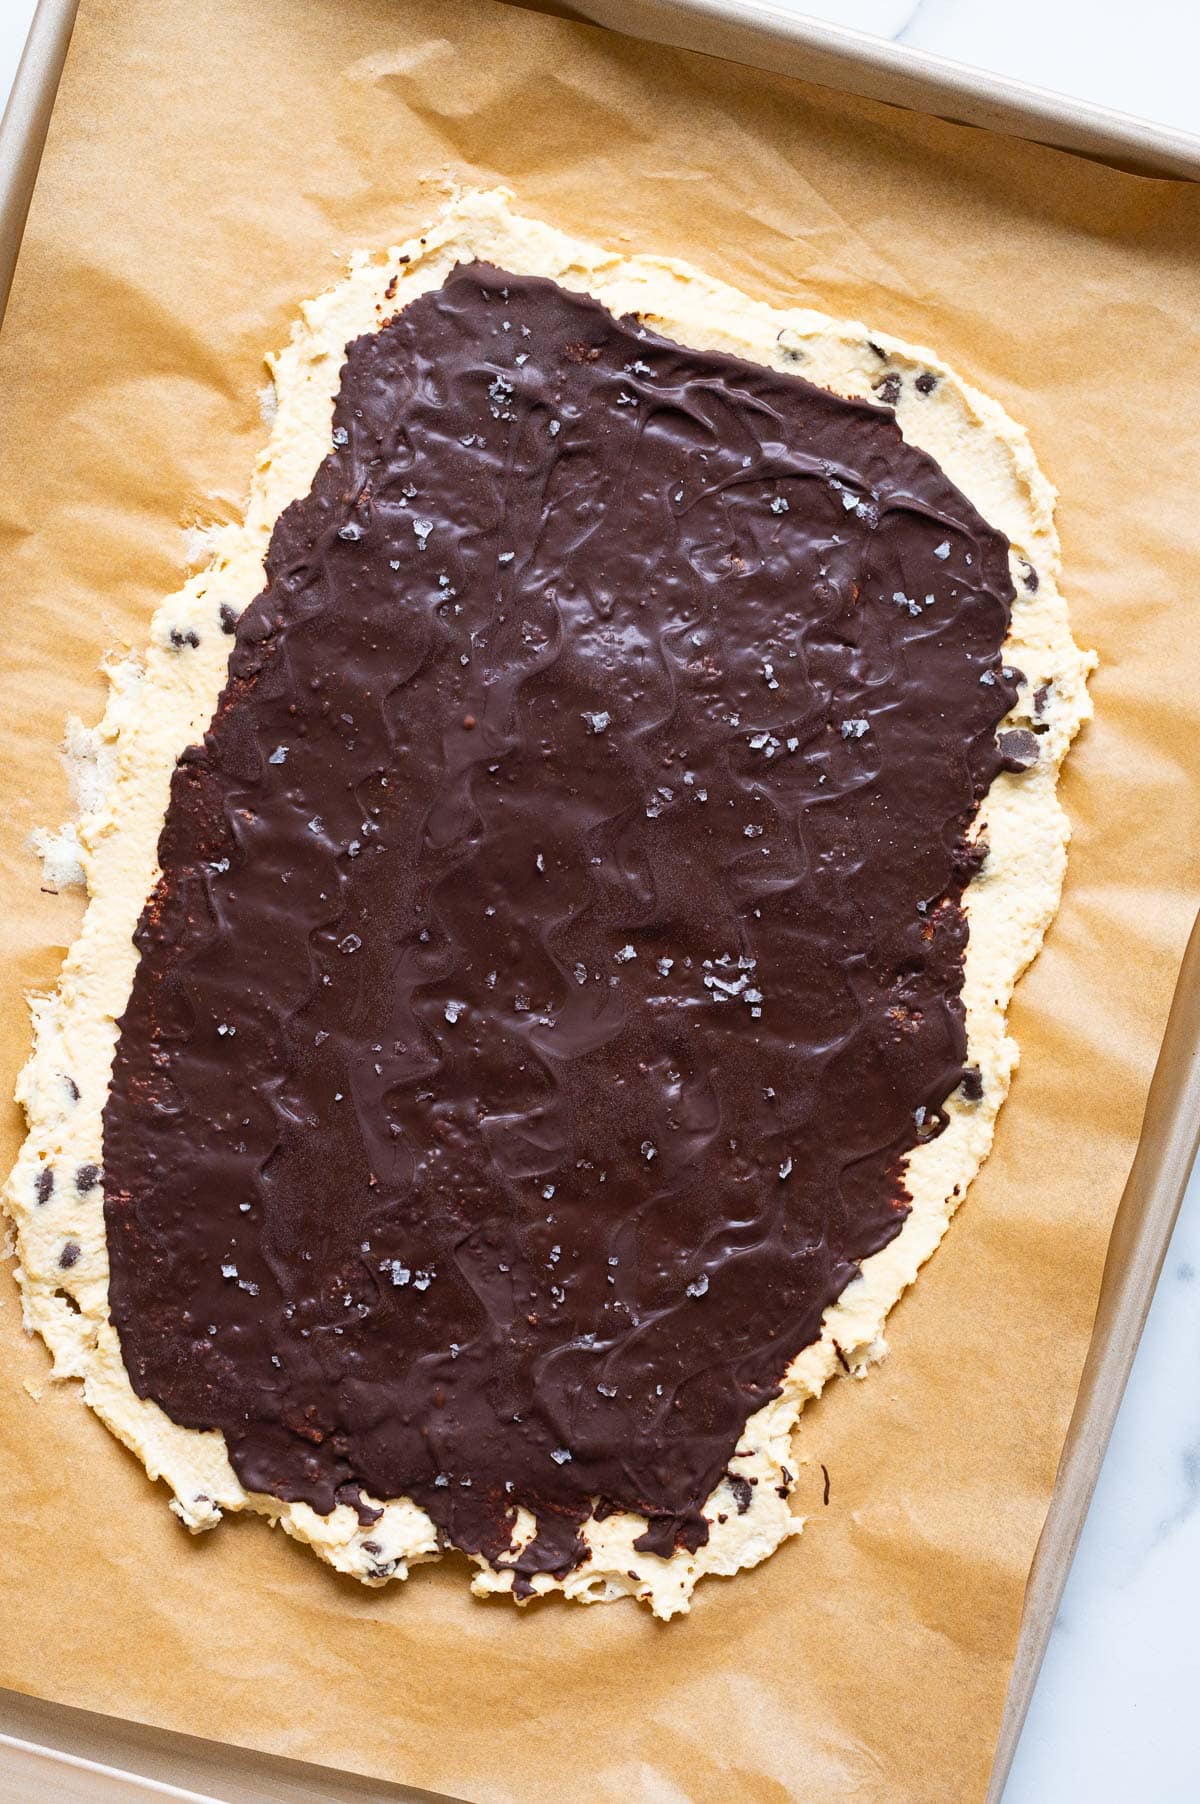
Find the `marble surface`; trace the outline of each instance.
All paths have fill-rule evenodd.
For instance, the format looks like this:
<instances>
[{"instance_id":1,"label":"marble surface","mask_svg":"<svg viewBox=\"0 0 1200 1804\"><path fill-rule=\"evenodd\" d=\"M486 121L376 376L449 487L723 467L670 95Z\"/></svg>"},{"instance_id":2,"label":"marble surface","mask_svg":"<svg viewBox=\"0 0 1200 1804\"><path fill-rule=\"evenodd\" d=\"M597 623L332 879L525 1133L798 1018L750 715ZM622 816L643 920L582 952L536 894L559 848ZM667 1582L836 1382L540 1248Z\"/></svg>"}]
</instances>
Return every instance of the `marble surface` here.
<instances>
[{"instance_id":1,"label":"marble surface","mask_svg":"<svg viewBox=\"0 0 1200 1804\"><path fill-rule=\"evenodd\" d=\"M897 42L1190 131L1200 132L1200 100L1196 80L1196 58L1200 48L1200 4L1195 0L807 0L804 5L775 0L785 8L886 37Z\"/></svg>"},{"instance_id":2,"label":"marble surface","mask_svg":"<svg viewBox=\"0 0 1200 1804\"><path fill-rule=\"evenodd\" d=\"M19 62L35 7L35 0L0 0L0 108L6 99Z\"/></svg>"},{"instance_id":3,"label":"marble surface","mask_svg":"<svg viewBox=\"0 0 1200 1804\"><path fill-rule=\"evenodd\" d=\"M1194 1174L1068 1586L1004 1801L1015 1804L1196 1804L1200 1799L1200 1740L1195 1728L1196 1686L1200 1671L1200 1309L1200 1173ZM1200 0L813 0L796 9L1192 131L1200 131ZM7 92L33 11L33 0L0 0L0 103Z\"/></svg>"}]
</instances>

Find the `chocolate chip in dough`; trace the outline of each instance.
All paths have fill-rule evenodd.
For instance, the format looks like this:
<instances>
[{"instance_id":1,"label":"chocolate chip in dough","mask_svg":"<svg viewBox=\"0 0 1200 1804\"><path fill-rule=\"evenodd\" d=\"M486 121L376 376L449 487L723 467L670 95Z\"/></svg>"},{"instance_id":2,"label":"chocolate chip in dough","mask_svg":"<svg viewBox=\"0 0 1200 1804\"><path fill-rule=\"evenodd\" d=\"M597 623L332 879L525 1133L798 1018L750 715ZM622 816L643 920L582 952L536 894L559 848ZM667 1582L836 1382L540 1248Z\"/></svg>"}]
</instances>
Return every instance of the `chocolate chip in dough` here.
<instances>
[{"instance_id":1,"label":"chocolate chip in dough","mask_svg":"<svg viewBox=\"0 0 1200 1804\"><path fill-rule=\"evenodd\" d=\"M1002 768L1015 773L1026 771L1038 761L1039 751L1037 736L1030 730L1023 727L1002 732L998 737L998 745L1002 760Z\"/></svg>"},{"instance_id":2,"label":"chocolate chip in dough","mask_svg":"<svg viewBox=\"0 0 1200 1804\"><path fill-rule=\"evenodd\" d=\"M964 1067L960 1088L965 1099L972 1102L981 1101L984 1091L982 1073L976 1066Z\"/></svg>"},{"instance_id":3,"label":"chocolate chip in dough","mask_svg":"<svg viewBox=\"0 0 1200 1804\"><path fill-rule=\"evenodd\" d=\"M737 1504L738 1515L743 1515L749 1510L752 1500L752 1480L740 1475L727 1474L727 1482Z\"/></svg>"}]
</instances>

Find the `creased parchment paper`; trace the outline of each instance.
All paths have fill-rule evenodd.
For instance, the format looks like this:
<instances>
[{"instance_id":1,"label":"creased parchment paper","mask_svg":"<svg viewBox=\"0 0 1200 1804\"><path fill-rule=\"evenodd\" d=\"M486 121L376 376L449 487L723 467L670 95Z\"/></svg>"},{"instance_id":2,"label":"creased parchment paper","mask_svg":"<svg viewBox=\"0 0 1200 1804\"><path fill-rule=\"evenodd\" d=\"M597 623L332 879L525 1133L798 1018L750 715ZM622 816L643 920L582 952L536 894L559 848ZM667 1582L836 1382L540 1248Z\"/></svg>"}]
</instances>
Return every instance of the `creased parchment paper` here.
<instances>
[{"instance_id":1,"label":"creased parchment paper","mask_svg":"<svg viewBox=\"0 0 1200 1804\"><path fill-rule=\"evenodd\" d=\"M865 1386L839 1382L803 1418L800 1505L809 1527L762 1568L700 1594L690 1619L664 1628L630 1608L516 1611L472 1601L455 1571L421 1569L402 1590L366 1593L252 1520L192 1542L71 1388L48 1385L45 1352L21 1333L15 1287L0 1279L1 1685L479 1800L824 1800L964 1804L982 1798L1028 1571L1089 1335L1104 1251L1200 882L1200 787L1190 777L1200 730L1200 643L1189 620L1200 550L1190 393L1200 350L1200 190L1123 176L1052 153L476 0L84 0L0 349L0 588L9 630L0 717L6 776L3 840L4 1069L15 1075L28 1043L18 992L50 984L79 919L80 897L42 893L27 836L70 810L55 754L66 715L98 711L100 655L142 641L155 600L180 584L192 529L237 512L264 429L256 407L263 352L284 342L298 301L336 278L351 247L398 241L438 208L442 178L509 185L522 208L584 237L681 256L776 304L805 303L931 345L1029 427L1041 462L1060 489L1065 581L1078 640L1099 649L1095 707L1062 788L1075 833L1063 911L1010 1016L1024 1059L991 1157L941 1251L888 1324L892 1353ZM5 1164L20 1135L9 1110Z\"/></svg>"}]
</instances>

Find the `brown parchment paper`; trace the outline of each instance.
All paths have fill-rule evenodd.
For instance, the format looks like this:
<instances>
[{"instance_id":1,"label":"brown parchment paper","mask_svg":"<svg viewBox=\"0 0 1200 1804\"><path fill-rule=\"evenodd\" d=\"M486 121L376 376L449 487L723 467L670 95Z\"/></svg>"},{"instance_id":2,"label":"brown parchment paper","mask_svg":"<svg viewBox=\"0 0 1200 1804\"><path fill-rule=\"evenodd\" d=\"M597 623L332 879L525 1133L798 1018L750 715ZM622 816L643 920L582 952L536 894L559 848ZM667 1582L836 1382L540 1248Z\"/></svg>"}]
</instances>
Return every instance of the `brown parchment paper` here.
<instances>
[{"instance_id":1,"label":"brown parchment paper","mask_svg":"<svg viewBox=\"0 0 1200 1804\"><path fill-rule=\"evenodd\" d=\"M406 1585L369 1593L253 1520L192 1542L143 1475L21 1333L14 1285L0 1274L0 1685L106 1712L499 1804L645 1800L966 1804L982 1798L1029 1568L1088 1341L1109 1226L1129 1164L1178 962L1200 891L1200 638L1194 623L1200 546L1194 393L1200 358L1200 189L1130 177L1061 154L475 0L84 0L0 348L0 593L6 630L0 708L4 1086L27 1051L21 990L51 983L80 916L79 897L42 893L26 836L69 809L56 751L67 712L95 716L101 652L143 639L151 608L184 574L184 525L235 513L260 439L261 352L284 341L298 300L335 279L351 246L396 242L439 204L430 173L511 184L523 209L615 245L681 254L775 303L800 300L933 346L1026 424L1061 496L1067 584L1079 638L1100 650L1095 719L1070 760L1064 791L1076 833L1062 916L1012 1011L1024 1058L991 1158L941 1251L890 1322L891 1355L864 1386L839 1381L801 1423L803 1535L754 1572L701 1587L691 1618L661 1626L632 1606L514 1608L470 1599L461 1561L419 1570ZM20 1122L5 1110L3 1161L15 1150Z\"/></svg>"}]
</instances>

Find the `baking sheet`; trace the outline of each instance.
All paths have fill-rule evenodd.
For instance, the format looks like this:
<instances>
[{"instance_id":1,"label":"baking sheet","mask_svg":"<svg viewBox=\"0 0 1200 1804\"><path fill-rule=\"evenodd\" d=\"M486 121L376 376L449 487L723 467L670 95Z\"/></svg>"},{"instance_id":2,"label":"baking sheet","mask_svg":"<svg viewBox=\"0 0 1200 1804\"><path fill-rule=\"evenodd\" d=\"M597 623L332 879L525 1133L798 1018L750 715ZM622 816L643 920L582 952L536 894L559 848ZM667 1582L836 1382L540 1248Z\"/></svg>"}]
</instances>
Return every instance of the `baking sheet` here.
<instances>
[{"instance_id":1,"label":"baking sheet","mask_svg":"<svg viewBox=\"0 0 1200 1804\"><path fill-rule=\"evenodd\" d=\"M1200 137L1087 101L804 13L772 0L568 0L528 0L540 7L608 26L646 40L723 57L840 90L1098 157L1135 173L1200 178Z\"/></svg>"},{"instance_id":2,"label":"baking sheet","mask_svg":"<svg viewBox=\"0 0 1200 1804\"><path fill-rule=\"evenodd\" d=\"M837 1384L802 1426L804 1536L756 1573L703 1589L690 1621L664 1628L627 1609L514 1611L469 1600L461 1567L419 1572L404 1589L365 1594L253 1522L189 1543L132 1462L66 1391L45 1387L45 1356L20 1336L12 1286L0 1293L7 1382L0 1389L1 1577L18 1634L0 1638L2 1685L479 1799L560 1799L567 1781L594 1798L968 1800L982 1797L1028 1570L1087 1341L1104 1249L1197 894L1200 798L1190 776L1200 655L1179 625L1200 536L1187 499L1189 419L1180 408L1197 354L1197 193L733 68L483 4L84 1L0 353L9 419L0 452L0 583L11 617L0 732L10 778L0 851L9 989L51 981L79 903L39 894L24 838L67 806L52 752L65 712L96 709L95 658L113 641L139 642L153 601L180 579L183 524L235 510L262 430L255 404L261 350L284 339L297 298L333 278L348 247L401 237L436 206L430 172L509 182L527 209L610 242L683 254L772 301L803 299L933 345L1023 418L1064 497L1062 525L1078 635L1101 650L1097 720L1074 755L1064 791L1077 831L1065 911L1013 1014L1026 1057L992 1159L943 1250L891 1324L892 1357L865 1387ZM26 1041L14 1008L0 1053L13 1071ZM821 1460L833 1476L829 1509L821 1508Z\"/></svg>"},{"instance_id":3,"label":"baking sheet","mask_svg":"<svg viewBox=\"0 0 1200 1804\"><path fill-rule=\"evenodd\" d=\"M39 0L18 67L0 116L0 318L2 322L56 90L73 25L77 0Z\"/></svg>"}]
</instances>

